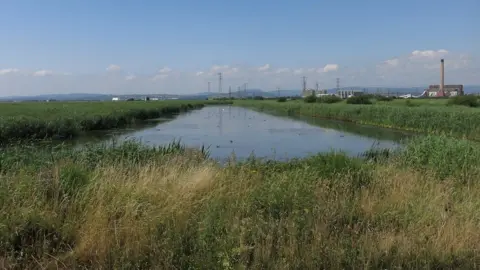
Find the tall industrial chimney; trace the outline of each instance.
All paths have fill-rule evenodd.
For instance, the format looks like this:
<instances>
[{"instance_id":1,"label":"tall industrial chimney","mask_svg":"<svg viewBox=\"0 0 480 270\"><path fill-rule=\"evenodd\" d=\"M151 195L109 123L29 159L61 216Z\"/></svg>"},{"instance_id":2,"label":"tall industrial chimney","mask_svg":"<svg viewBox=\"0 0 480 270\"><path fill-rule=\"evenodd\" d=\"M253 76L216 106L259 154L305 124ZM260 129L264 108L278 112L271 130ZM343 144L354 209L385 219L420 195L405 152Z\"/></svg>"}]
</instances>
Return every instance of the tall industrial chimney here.
<instances>
[{"instance_id":1,"label":"tall industrial chimney","mask_svg":"<svg viewBox=\"0 0 480 270\"><path fill-rule=\"evenodd\" d=\"M444 92L444 59L441 59L441 71L439 72L441 72L440 76L441 74L441 79L440 90L442 94L446 94Z\"/></svg>"}]
</instances>

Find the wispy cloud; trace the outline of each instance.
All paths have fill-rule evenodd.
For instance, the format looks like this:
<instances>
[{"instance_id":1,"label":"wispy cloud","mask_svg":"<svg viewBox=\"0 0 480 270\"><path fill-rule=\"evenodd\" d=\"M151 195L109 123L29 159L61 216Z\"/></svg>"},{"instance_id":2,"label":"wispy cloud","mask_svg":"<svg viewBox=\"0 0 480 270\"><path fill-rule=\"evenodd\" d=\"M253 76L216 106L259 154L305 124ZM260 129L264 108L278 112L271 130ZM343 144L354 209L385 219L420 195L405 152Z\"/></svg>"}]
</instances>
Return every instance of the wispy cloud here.
<instances>
[{"instance_id":1,"label":"wispy cloud","mask_svg":"<svg viewBox=\"0 0 480 270\"><path fill-rule=\"evenodd\" d=\"M50 76L54 74L54 72L50 70L38 70L33 73L33 76L39 77Z\"/></svg>"},{"instance_id":2,"label":"wispy cloud","mask_svg":"<svg viewBox=\"0 0 480 270\"><path fill-rule=\"evenodd\" d=\"M447 71L449 83L480 84L479 72L480 68L479 60L473 55L463 52L448 51L444 49L431 50L415 50L387 58L379 63L352 68L339 63L321 63L317 66L298 67L286 66L276 66L269 64L251 66L234 64L219 64L195 70L187 70L175 69L165 66L150 73L141 73L127 70L118 65L112 64L107 67L108 75L102 72L95 74L73 74L50 69L31 70L22 68L6 67L0 68L0 91L0 95L8 95L12 91L24 94L39 94L47 91L56 93L82 91L92 91L106 93L134 93L138 92L163 93L189 93L198 92L207 87L207 81L214 82L218 79L218 71L223 73L223 90L230 86L234 89L245 82L251 87L272 90L278 86L284 89L301 89L301 76L307 76L307 87L313 87L317 80L323 87L334 87L336 78L342 78L342 85L384 85L399 86L412 85L416 86L436 83L438 80L439 58L445 58L445 67ZM13 76L19 73L23 76Z\"/></svg>"},{"instance_id":3,"label":"wispy cloud","mask_svg":"<svg viewBox=\"0 0 480 270\"><path fill-rule=\"evenodd\" d=\"M117 71L121 70L121 67L117 65L113 64L109 65L106 69L106 71Z\"/></svg>"},{"instance_id":4,"label":"wispy cloud","mask_svg":"<svg viewBox=\"0 0 480 270\"><path fill-rule=\"evenodd\" d=\"M4 69L0 69L0 75L4 75L9 74L16 73L20 72L20 70L16 68L6 68Z\"/></svg>"}]
</instances>

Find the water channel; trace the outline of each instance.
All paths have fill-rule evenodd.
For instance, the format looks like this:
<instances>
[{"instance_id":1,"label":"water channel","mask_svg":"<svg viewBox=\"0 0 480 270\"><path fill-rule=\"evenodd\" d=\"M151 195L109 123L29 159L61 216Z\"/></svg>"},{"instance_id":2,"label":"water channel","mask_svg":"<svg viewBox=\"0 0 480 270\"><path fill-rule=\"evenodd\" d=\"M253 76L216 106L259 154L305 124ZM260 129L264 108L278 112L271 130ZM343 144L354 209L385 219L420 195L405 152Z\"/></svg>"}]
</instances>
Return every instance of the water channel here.
<instances>
[{"instance_id":1,"label":"water channel","mask_svg":"<svg viewBox=\"0 0 480 270\"><path fill-rule=\"evenodd\" d=\"M274 115L234 106L209 106L196 110L170 118L151 121L141 126L109 133L102 132L93 137L83 138L74 143L80 145L88 141L96 141L100 142L110 140L114 136L117 142L133 139L140 141L145 144L158 146L170 143L174 140L179 140L187 146L199 148L203 146L208 147L212 158L223 159L230 157L233 151L238 159L248 158L252 154L258 157L269 158L280 160L303 157L317 153L339 150L353 156L359 155L373 147L386 148L394 148L399 146L401 140L412 135L398 131L335 121L324 120L308 117L289 117Z\"/></svg>"}]
</instances>

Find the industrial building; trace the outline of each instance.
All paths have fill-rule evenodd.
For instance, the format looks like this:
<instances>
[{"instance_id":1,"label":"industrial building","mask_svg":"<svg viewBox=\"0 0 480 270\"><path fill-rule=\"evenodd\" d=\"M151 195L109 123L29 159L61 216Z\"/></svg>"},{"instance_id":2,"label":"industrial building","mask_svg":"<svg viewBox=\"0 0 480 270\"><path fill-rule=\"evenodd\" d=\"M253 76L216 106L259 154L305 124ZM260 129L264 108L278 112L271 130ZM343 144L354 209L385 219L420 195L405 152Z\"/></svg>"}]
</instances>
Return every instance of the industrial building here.
<instances>
[{"instance_id":1,"label":"industrial building","mask_svg":"<svg viewBox=\"0 0 480 270\"><path fill-rule=\"evenodd\" d=\"M319 97L329 95L327 90L320 90L316 91L316 96Z\"/></svg>"},{"instance_id":2,"label":"industrial building","mask_svg":"<svg viewBox=\"0 0 480 270\"><path fill-rule=\"evenodd\" d=\"M350 98L348 97L355 96L359 96L364 94L364 91L362 90L357 90L351 89L353 90L337 90L337 91L336 95L343 99Z\"/></svg>"},{"instance_id":3,"label":"industrial building","mask_svg":"<svg viewBox=\"0 0 480 270\"><path fill-rule=\"evenodd\" d=\"M463 85L445 85L444 82L445 75L444 72L444 59L441 59L440 68L440 85L430 85L428 89L425 90L424 95L424 96L429 97L451 97L459 95L464 95L464 92Z\"/></svg>"},{"instance_id":4,"label":"industrial building","mask_svg":"<svg viewBox=\"0 0 480 270\"><path fill-rule=\"evenodd\" d=\"M426 91L426 95L429 97L451 97L459 95L464 95L463 85L444 85L443 87L443 91L440 89L442 89L441 85L430 85L428 89Z\"/></svg>"},{"instance_id":5,"label":"industrial building","mask_svg":"<svg viewBox=\"0 0 480 270\"><path fill-rule=\"evenodd\" d=\"M305 89L303 90L302 91L302 97L305 97L315 95L315 90L313 89Z\"/></svg>"}]
</instances>

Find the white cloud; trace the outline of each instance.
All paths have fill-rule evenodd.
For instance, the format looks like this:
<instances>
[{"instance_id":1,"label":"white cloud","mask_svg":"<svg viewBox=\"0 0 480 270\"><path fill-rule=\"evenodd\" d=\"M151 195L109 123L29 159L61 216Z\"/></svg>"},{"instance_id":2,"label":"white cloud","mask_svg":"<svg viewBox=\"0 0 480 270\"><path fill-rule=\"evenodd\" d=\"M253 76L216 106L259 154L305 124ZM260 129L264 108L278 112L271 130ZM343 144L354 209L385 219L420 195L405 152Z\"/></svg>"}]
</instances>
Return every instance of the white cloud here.
<instances>
[{"instance_id":1,"label":"white cloud","mask_svg":"<svg viewBox=\"0 0 480 270\"><path fill-rule=\"evenodd\" d=\"M5 69L0 69L0 75L4 75L13 73L17 73L21 71L20 70L16 68L7 68Z\"/></svg>"},{"instance_id":2,"label":"white cloud","mask_svg":"<svg viewBox=\"0 0 480 270\"><path fill-rule=\"evenodd\" d=\"M391 66L395 67L399 65L399 60L398 58L394 58L392 59L386 60L384 63L389 66Z\"/></svg>"},{"instance_id":3,"label":"white cloud","mask_svg":"<svg viewBox=\"0 0 480 270\"><path fill-rule=\"evenodd\" d=\"M410 55L410 59L414 60L415 59L429 59L442 57L448 54L449 53L447 50L441 49L436 51L434 50L414 50Z\"/></svg>"},{"instance_id":4,"label":"white cloud","mask_svg":"<svg viewBox=\"0 0 480 270\"><path fill-rule=\"evenodd\" d=\"M132 74L125 76L125 80L129 81L132 80L136 79L136 76Z\"/></svg>"},{"instance_id":5,"label":"white cloud","mask_svg":"<svg viewBox=\"0 0 480 270\"><path fill-rule=\"evenodd\" d=\"M339 65L337 64L328 64L324 66L323 71L323 72L327 72L338 71L339 67Z\"/></svg>"},{"instance_id":6,"label":"white cloud","mask_svg":"<svg viewBox=\"0 0 480 270\"><path fill-rule=\"evenodd\" d=\"M276 69L275 73L279 74L282 73L286 73L290 72L290 69L288 68L279 68L277 69Z\"/></svg>"},{"instance_id":7,"label":"white cloud","mask_svg":"<svg viewBox=\"0 0 480 270\"><path fill-rule=\"evenodd\" d=\"M292 72L296 75L299 75L303 73L304 71L304 69L302 68L298 68L300 69L296 69Z\"/></svg>"},{"instance_id":8,"label":"white cloud","mask_svg":"<svg viewBox=\"0 0 480 270\"><path fill-rule=\"evenodd\" d=\"M168 67L165 67L161 69L157 72L162 73L168 73L172 71L172 69Z\"/></svg>"},{"instance_id":9,"label":"white cloud","mask_svg":"<svg viewBox=\"0 0 480 270\"><path fill-rule=\"evenodd\" d=\"M378 63L353 67L349 67L343 64L323 64L313 68L309 66L301 66L295 67L267 65L261 66L235 65L215 65L197 70L173 70L167 66L144 74L113 67L121 72L86 74L71 74L60 71L47 69L39 70L31 70L12 68L0 68L0 88L0 96L5 96L13 92L23 95L31 95L45 93L87 92L106 93L163 93L182 94L200 92L206 87L208 81L212 82L212 90L216 88L219 72L223 73L223 91L226 92L231 85L233 90L247 82L249 88L257 88L267 90L273 90L277 87L284 89L300 89L303 75L307 76L307 87L314 88L316 80L324 87L328 88L335 87L337 77L341 79L341 86L383 86L387 87L418 86L426 86L439 82L439 76L440 58L445 58L446 84L480 84L479 72L480 68L479 59L467 53L442 50L414 50L401 53L394 57L388 57ZM21 74L25 76L10 76L10 74Z\"/></svg>"},{"instance_id":10,"label":"white cloud","mask_svg":"<svg viewBox=\"0 0 480 270\"><path fill-rule=\"evenodd\" d=\"M39 77L50 76L54 74L54 72L50 70L38 70L33 73L33 76Z\"/></svg>"},{"instance_id":11,"label":"white cloud","mask_svg":"<svg viewBox=\"0 0 480 270\"><path fill-rule=\"evenodd\" d=\"M232 67L228 65L213 65L208 73L210 76L216 75L221 72L224 75L231 75L235 73L237 73L241 70L237 67Z\"/></svg>"},{"instance_id":12,"label":"white cloud","mask_svg":"<svg viewBox=\"0 0 480 270\"><path fill-rule=\"evenodd\" d=\"M257 70L261 72L268 71L270 68L270 64L264 64L266 65L257 68Z\"/></svg>"},{"instance_id":13,"label":"white cloud","mask_svg":"<svg viewBox=\"0 0 480 270\"><path fill-rule=\"evenodd\" d=\"M117 71L121 70L121 67L117 65L113 64L109 65L106 69L106 71Z\"/></svg>"}]
</instances>

